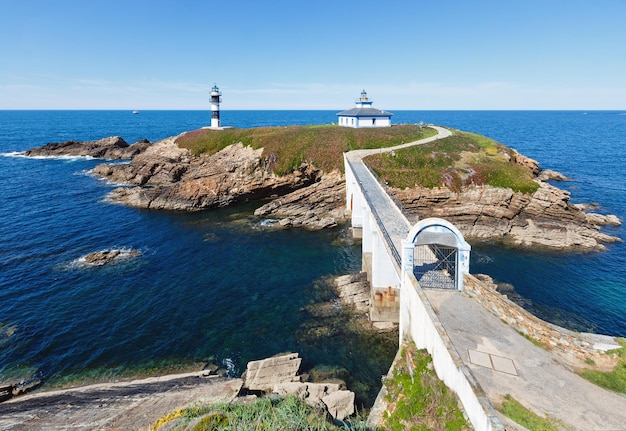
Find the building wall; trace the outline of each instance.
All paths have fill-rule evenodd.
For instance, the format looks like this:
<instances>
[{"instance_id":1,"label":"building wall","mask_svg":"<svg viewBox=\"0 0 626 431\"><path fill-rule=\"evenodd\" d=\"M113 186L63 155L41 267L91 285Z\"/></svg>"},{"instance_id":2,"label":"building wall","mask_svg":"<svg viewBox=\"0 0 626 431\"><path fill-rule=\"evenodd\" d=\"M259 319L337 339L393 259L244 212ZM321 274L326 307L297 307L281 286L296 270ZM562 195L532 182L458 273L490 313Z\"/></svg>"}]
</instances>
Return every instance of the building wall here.
<instances>
[{"instance_id":1,"label":"building wall","mask_svg":"<svg viewBox=\"0 0 626 431\"><path fill-rule=\"evenodd\" d=\"M339 126L358 128L379 127L391 127L391 117L355 117L339 116L338 120L339 122Z\"/></svg>"}]
</instances>

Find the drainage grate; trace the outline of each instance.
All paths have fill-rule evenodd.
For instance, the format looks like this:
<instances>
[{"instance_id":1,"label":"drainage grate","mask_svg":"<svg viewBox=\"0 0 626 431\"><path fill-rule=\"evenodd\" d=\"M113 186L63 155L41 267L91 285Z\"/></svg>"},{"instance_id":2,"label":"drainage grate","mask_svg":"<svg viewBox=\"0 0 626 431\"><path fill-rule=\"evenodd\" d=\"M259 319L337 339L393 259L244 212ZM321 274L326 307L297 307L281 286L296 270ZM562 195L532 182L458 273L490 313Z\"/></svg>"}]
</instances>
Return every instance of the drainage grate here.
<instances>
[{"instance_id":1,"label":"drainage grate","mask_svg":"<svg viewBox=\"0 0 626 431\"><path fill-rule=\"evenodd\" d=\"M518 376L518 374L512 359L500 356L474 350L468 350L470 361L470 363L487 368L489 368L502 373Z\"/></svg>"}]
</instances>

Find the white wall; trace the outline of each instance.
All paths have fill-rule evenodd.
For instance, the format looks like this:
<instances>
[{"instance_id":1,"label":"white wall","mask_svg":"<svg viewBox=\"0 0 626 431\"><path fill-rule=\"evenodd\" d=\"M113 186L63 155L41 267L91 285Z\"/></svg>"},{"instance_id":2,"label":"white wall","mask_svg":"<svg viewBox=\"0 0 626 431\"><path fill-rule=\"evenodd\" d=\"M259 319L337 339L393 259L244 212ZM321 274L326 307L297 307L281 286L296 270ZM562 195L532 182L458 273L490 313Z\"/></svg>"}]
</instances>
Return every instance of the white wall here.
<instances>
[{"instance_id":1,"label":"white wall","mask_svg":"<svg viewBox=\"0 0 626 431\"><path fill-rule=\"evenodd\" d=\"M391 127L391 117L358 117L338 116L338 122L339 126L358 128L385 127ZM373 119L375 121L373 124Z\"/></svg>"},{"instance_id":2,"label":"white wall","mask_svg":"<svg viewBox=\"0 0 626 431\"><path fill-rule=\"evenodd\" d=\"M358 128L381 127L389 127L391 124L391 119L388 117L358 117Z\"/></svg>"},{"instance_id":3,"label":"white wall","mask_svg":"<svg viewBox=\"0 0 626 431\"><path fill-rule=\"evenodd\" d=\"M434 367L438 377L453 391L457 394L470 421L476 431L505 431L490 401L484 396L477 396L484 393L473 376L470 369L464 364L419 285L412 271L404 271L400 294L400 344L405 339L412 339L418 348L427 350L432 358Z\"/></svg>"}]
</instances>

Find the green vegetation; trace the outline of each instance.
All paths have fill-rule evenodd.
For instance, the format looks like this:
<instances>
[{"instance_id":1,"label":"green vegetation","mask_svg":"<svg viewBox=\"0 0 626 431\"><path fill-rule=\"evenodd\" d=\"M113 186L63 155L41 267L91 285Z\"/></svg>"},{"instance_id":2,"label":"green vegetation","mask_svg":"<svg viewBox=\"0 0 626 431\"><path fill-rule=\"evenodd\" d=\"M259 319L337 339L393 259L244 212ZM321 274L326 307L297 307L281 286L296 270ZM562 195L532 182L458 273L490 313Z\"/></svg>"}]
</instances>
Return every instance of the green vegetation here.
<instances>
[{"instance_id":1,"label":"green vegetation","mask_svg":"<svg viewBox=\"0 0 626 431\"><path fill-rule=\"evenodd\" d=\"M364 422L360 420L345 426L339 426L332 423L326 416L324 411L310 406L294 395L279 399L260 398L252 402L239 402L215 404L199 404L175 411L159 419L150 427L150 431L156 431L167 424L167 429L173 431L186 429L191 424L191 431L218 431L222 430L253 431L263 431L284 430L295 431L313 430L326 431L347 429L356 430L366 430Z\"/></svg>"},{"instance_id":2,"label":"green vegetation","mask_svg":"<svg viewBox=\"0 0 626 431\"><path fill-rule=\"evenodd\" d=\"M326 172L336 170L343 171L343 153L352 150L390 147L436 135L435 129L413 125L399 125L388 128L356 129L331 125L319 125L216 130L201 129L186 133L177 139L178 145L190 149L195 155L216 153L231 144L240 143L256 149L263 148L263 156L276 174L282 175L296 169L305 161ZM428 188L444 186L456 191L469 184L509 188L525 193L534 193L538 188L529 170L515 162L512 150L486 137L474 134L455 131L454 135L441 140L388 153L383 153L370 156L365 159L378 175L391 186L398 188L412 188L417 185Z\"/></svg>"},{"instance_id":3,"label":"green vegetation","mask_svg":"<svg viewBox=\"0 0 626 431\"><path fill-rule=\"evenodd\" d=\"M517 332L529 341L536 346L546 350L548 349L547 345L546 345L535 339L529 335L521 331L517 331ZM508 322L504 322L507 323L508 325Z\"/></svg>"},{"instance_id":4,"label":"green vegetation","mask_svg":"<svg viewBox=\"0 0 626 431\"><path fill-rule=\"evenodd\" d=\"M458 192L462 187L472 184L507 188L524 193L533 193L540 187L533 180L532 173L524 167L514 162L513 150L483 136L456 131L454 135L441 140L388 153L376 154L368 157L364 160L377 174L382 180L387 181L390 186L398 188L412 188L417 185L428 188L444 186Z\"/></svg>"},{"instance_id":5,"label":"green vegetation","mask_svg":"<svg viewBox=\"0 0 626 431\"><path fill-rule=\"evenodd\" d=\"M555 421L548 418L543 418L537 415L526 408L509 394L507 394L501 408L502 413L514 421L531 431L557 431L560 429Z\"/></svg>"},{"instance_id":6,"label":"green vegetation","mask_svg":"<svg viewBox=\"0 0 626 431\"><path fill-rule=\"evenodd\" d=\"M193 154L213 154L231 144L240 143L256 149L263 148L263 158L272 158L272 169L279 175L285 174L298 167L304 162L310 162L323 171L329 172L336 169L343 171L343 153L351 150L389 147L435 135L436 131L431 128L423 128L416 125L399 125L387 128L356 129L331 125L324 126L299 126L240 129L235 128L222 130L201 129L187 133L177 139L178 146L190 149Z\"/></svg>"},{"instance_id":7,"label":"green vegetation","mask_svg":"<svg viewBox=\"0 0 626 431\"><path fill-rule=\"evenodd\" d=\"M383 382L387 392L386 399L389 405L387 410L392 413L385 413L383 429L398 431L407 429L414 430L452 431L457 430L468 430L469 426L458 406L458 401L454 395L435 374L431 366L431 357L423 350L418 350L412 344L403 348L401 353L402 359L394 364L393 377Z\"/></svg>"},{"instance_id":8,"label":"green vegetation","mask_svg":"<svg viewBox=\"0 0 626 431\"><path fill-rule=\"evenodd\" d=\"M618 342L623 347L610 351L606 354L616 354L619 360L617 367L613 371L605 372L594 370L584 370L579 373L584 378L599 386L609 390L621 393L626 394L626 338L619 338Z\"/></svg>"}]
</instances>

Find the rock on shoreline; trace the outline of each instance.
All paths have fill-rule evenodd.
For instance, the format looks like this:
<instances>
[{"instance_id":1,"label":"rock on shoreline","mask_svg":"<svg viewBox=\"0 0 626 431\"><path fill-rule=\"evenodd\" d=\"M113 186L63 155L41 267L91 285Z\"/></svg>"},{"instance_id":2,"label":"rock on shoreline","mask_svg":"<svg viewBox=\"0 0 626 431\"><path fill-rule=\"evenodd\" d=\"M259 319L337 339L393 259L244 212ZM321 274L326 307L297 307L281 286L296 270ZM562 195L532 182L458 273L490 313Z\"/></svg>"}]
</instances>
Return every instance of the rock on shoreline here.
<instances>
[{"instance_id":1,"label":"rock on shoreline","mask_svg":"<svg viewBox=\"0 0 626 431\"><path fill-rule=\"evenodd\" d=\"M277 198L255 210L255 216L264 217L280 218L279 225L285 227L305 227L310 229L317 230L336 226L347 219L345 211L345 180L342 174L336 171L322 176L321 180L307 187L300 189L281 197Z\"/></svg>"},{"instance_id":2,"label":"rock on shoreline","mask_svg":"<svg viewBox=\"0 0 626 431\"><path fill-rule=\"evenodd\" d=\"M26 157L57 157L64 156L87 157L100 158L113 160L124 159L129 159L142 152L151 145L149 141L143 140L130 145L123 139L119 136L115 136L93 141L82 142L72 141L68 141L61 143L50 143L38 148L34 148L29 150L24 153Z\"/></svg>"}]
</instances>

